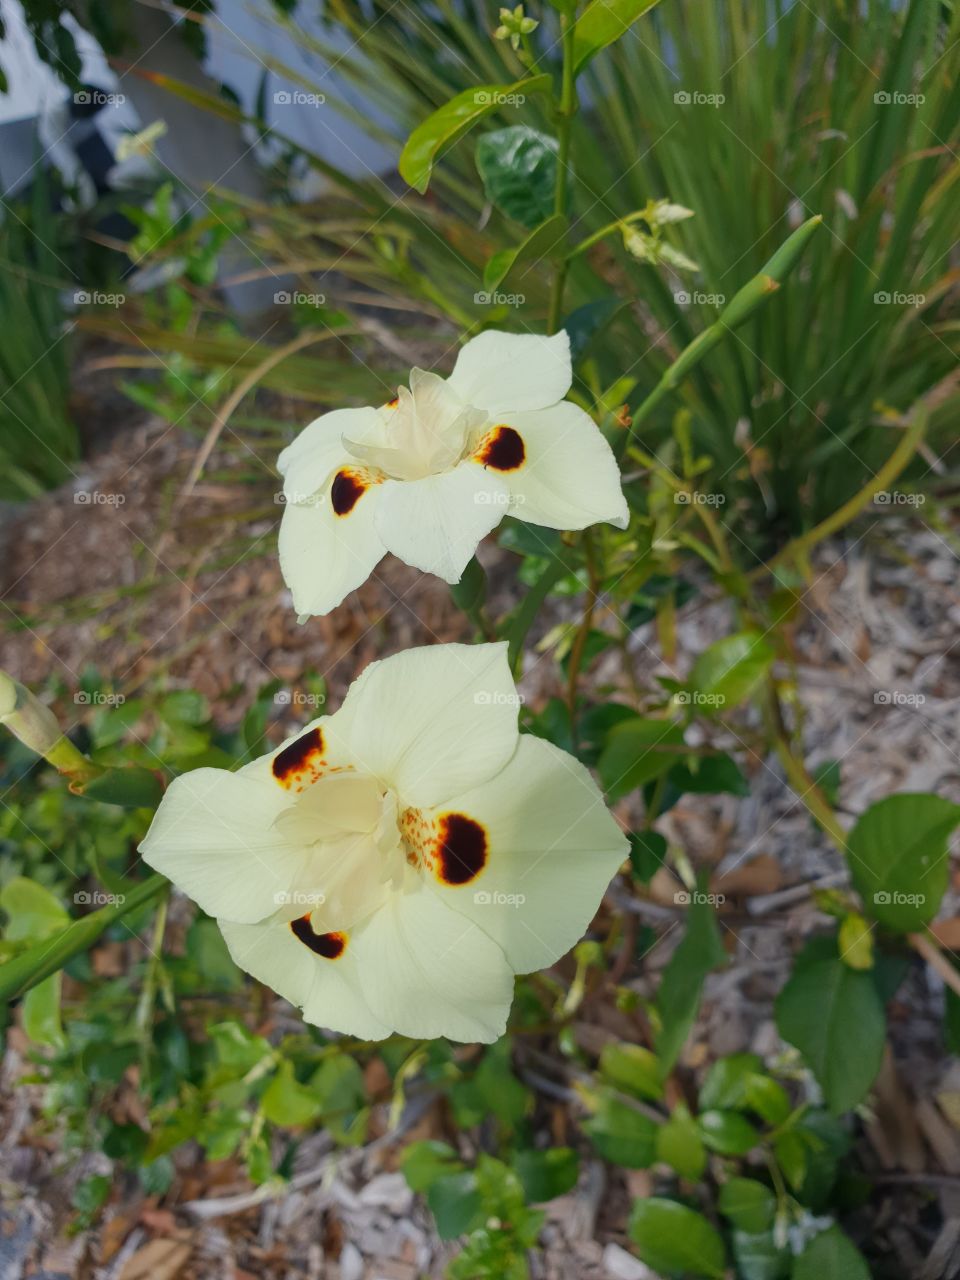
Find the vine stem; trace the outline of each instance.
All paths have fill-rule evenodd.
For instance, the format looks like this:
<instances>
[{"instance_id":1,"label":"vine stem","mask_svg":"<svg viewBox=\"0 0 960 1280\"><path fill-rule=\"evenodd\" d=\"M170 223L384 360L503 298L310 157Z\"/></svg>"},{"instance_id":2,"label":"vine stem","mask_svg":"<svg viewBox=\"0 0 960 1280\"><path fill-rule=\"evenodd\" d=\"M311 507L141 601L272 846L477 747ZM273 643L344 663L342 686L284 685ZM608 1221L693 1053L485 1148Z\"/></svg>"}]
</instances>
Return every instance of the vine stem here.
<instances>
[{"instance_id":1,"label":"vine stem","mask_svg":"<svg viewBox=\"0 0 960 1280\"><path fill-rule=\"evenodd\" d=\"M561 96L557 109L558 118L557 133L558 139L557 168L554 192L554 214L566 215L568 200L569 155L573 120L578 108L574 62L574 44L576 16L563 12L561 16L562 58ZM547 330L551 335L559 329L563 308L564 291L567 272L567 261L565 257L558 262L553 280L548 315Z\"/></svg>"},{"instance_id":2,"label":"vine stem","mask_svg":"<svg viewBox=\"0 0 960 1280\"><path fill-rule=\"evenodd\" d=\"M571 735L575 747L578 684L585 648L599 595L601 582L596 563L592 531L588 528L583 532L582 539L588 575L588 586L586 602L570 653L568 672L567 700L571 724Z\"/></svg>"}]
</instances>

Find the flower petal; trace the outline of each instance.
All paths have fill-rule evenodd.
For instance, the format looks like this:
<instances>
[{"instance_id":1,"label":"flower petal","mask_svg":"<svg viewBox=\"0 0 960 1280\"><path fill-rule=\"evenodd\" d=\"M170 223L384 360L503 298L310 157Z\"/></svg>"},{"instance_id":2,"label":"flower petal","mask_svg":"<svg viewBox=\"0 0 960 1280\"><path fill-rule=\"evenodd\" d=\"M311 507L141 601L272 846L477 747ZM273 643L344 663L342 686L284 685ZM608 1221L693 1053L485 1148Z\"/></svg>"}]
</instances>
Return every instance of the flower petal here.
<instances>
[{"instance_id":1,"label":"flower petal","mask_svg":"<svg viewBox=\"0 0 960 1280\"><path fill-rule=\"evenodd\" d=\"M353 935L346 935L341 954L329 958L303 942L287 921L272 919L260 924L248 925L218 921L229 951L237 965L274 990L292 1004L302 1009L305 1020L318 1026L367 1039L381 1039L390 1034L390 1026L373 1016L363 997L358 979L358 968L353 951Z\"/></svg>"},{"instance_id":2,"label":"flower petal","mask_svg":"<svg viewBox=\"0 0 960 1280\"><path fill-rule=\"evenodd\" d=\"M277 469L284 478L284 494L288 501L306 502L324 486L337 468L349 465L354 461L343 443L343 437L372 442L379 440L383 431L383 415L376 409L367 407L336 410L322 415L303 429L290 445L279 454Z\"/></svg>"},{"instance_id":3,"label":"flower petal","mask_svg":"<svg viewBox=\"0 0 960 1280\"><path fill-rule=\"evenodd\" d=\"M284 508L279 537L279 555L282 574L293 595L294 607L299 615L320 615L330 612L353 590L362 585L383 556L385 549L376 529L376 508L381 496L381 484L373 484L358 493L351 478L356 474L350 467L336 471L332 485L321 500L303 505L290 503ZM338 489L341 477L345 477L342 488Z\"/></svg>"},{"instance_id":4,"label":"flower petal","mask_svg":"<svg viewBox=\"0 0 960 1280\"><path fill-rule=\"evenodd\" d=\"M511 414L487 433L478 450L478 461L484 462L484 452L492 453L492 461L486 462L488 472L497 468L498 457L506 464L500 469L512 495L511 514L527 522L565 530L578 530L598 522L608 522L625 529L630 516L622 490L620 470L609 444L589 415L571 401L562 402L536 412Z\"/></svg>"},{"instance_id":5,"label":"flower petal","mask_svg":"<svg viewBox=\"0 0 960 1280\"><path fill-rule=\"evenodd\" d=\"M464 402L491 412L536 410L554 404L566 395L572 383L569 338L565 330L550 337L488 330L464 344L448 382Z\"/></svg>"},{"instance_id":6,"label":"flower petal","mask_svg":"<svg viewBox=\"0 0 960 1280\"><path fill-rule=\"evenodd\" d=\"M146 863L165 875L211 915L247 923L262 920L277 910L277 895L296 890L305 854L289 843L273 823L290 801L289 794L250 775L203 767L176 778L169 787L139 849Z\"/></svg>"},{"instance_id":7,"label":"flower petal","mask_svg":"<svg viewBox=\"0 0 960 1280\"><path fill-rule=\"evenodd\" d=\"M457 814L482 827L488 844L476 875L443 880L441 865L424 872L433 879L433 891L466 919L473 921L501 947L515 972L528 973L554 963L582 937L597 910L607 886L628 853L628 843L584 765L543 739L522 735L512 761L488 783L452 799L431 816L437 823L444 815Z\"/></svg>"},{"instance_id":8,"label":"flower petal","mask_svg":"<svg viewBox=\"0 0 960 1280\"><path fill-rule=\"evenodd\" d=\"M508 665L506 643L472 645L447 644L407 650L369 665L348 691L341 708L327 722L337 749L350 754L358 766L397 791L402 805L430 806L492 777L508 762L517 748L519 699Z\"/></svg>"},{"instance_id":9,"label":"flower petal","mask_svg":"<svg viewBox=\"0 0 960 1280\"><path fill-rule=\"evenodd\" d=\"M408 564L442 578L450 584L457 583L483 537L499 524L508 509L509 490L498 476L486 473L472 463L465 463L448 472L410 481L388 481L382 487L376 518L377 531L385 548Z\"/></svg>"},{"instance_id":10,"label":"flower petal","mask_svg":"<svg viewBox=\"0 0 960 1280\"><path fill-rule=\"evenodd\" d=\"M404 1035L416 1038L447 1037L456 1041L490 1043L504 1033L513 993L513 975L499 947L489 936L448 906L424 884L405 892L390 894L383 905L350 938L362 978L364 996L374 1016Z\"/></svg>"}]
</instances>

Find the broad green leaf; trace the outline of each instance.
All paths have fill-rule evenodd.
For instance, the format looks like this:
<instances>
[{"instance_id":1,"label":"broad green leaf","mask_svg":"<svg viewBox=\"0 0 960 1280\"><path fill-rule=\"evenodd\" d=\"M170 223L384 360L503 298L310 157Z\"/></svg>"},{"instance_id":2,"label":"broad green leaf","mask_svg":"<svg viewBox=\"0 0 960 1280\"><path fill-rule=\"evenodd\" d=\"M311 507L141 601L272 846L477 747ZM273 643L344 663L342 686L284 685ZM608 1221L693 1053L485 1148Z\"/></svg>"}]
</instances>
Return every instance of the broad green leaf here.
<instances>
[{"instance_id":1,"label":"broad green leaf","mask_svg":"<svg viewBox=\"0 0 960 1280\"><path fill-rule=\"evenodd\" d=\"M948 838L960 821L960 807L939 796L922 793L902 793L887 797L868 808L855 825L848 839L848 861L853 881L870 915L887 927L898 932L908 932L922 928L937 912L948 882Z\"/></svg>"},{"instance_id":2,"label":"broad green leaf","mask_svg":"<svg viewBox=\"0 0 960 1280\"><path fill-rule=\"evenodd\" d=\"M654 1161L657 1124L648 1117L605 1092L598 1092L587 1099L594 1114L582 1125L601 1155L612 1163L628 1168L646 1168Z\"/></svg>"},{"instance_id":3,"label":"broad green leaf","mask_svg":"<svg viewBox=\"0 0 960 1280\"><path fill-rule=\"evenodd\" d=\"M699 1130L704 1142L710 1149L725 1155L744 1155L759 1143L760 1136L756 1128L742 1115L734 1111L708 1110L700 1114L698 1118Z\"/></svg>"},{"instance_id":4,"label":"broad green leaf","mask_svg":"<svg viewBox=\"0 0 960 1280\"><path fill-rule=\"evenodd\" d=\"M630 845L630 860L634 873L643 883L648 884L665 861L668 846L665 837L656 831L647 830L627 834Z\"/></svg>"},{"instance_id":5,"label":"broad green leaf","mask_svg":"<svg viewBox=\"0 0 960 1280\"><path fill-rule=\"evenodd\" d=\"M622 37L633 23L656 4L658 0L592 0L578 18L575 31L573 59L575 74L579 74L589 60L602 50Z\"/></svg>"},{"instance_id":6,"label":"broad green leaf","mask_svg":"<svg viewBox=\"0 0 960 1280\"><path fill-rule=\"evenodd\" d=\"M688 681L689 691L685 698L696 708L704 712L713 708L721 712L731 709L746 699L763 679L775 656L772 645L760 632L744 631L726 637L714 643L696 659ZM683 701L684 695L679 693L677 701Z\"/></svg>"},{"instance_id":7,"label":"broad green leaf","mask_svg":"<svg viewBox=\"0 0 960 1280\"><path fill-rule=\"evenodd\" d=\"M60 1015L60 1005L62 973L58 972L47 978L28 992L24 999L22 1009L22 1021L24 1032L34 1043L59 1048L64 1046L66 1042Z\"/></svg>"},{"instance_id":8,"label":"broad green leaf","mask_svg":"<svg viewBox=\"0 0 960 1280\"><path fill-rule=\"evenodd\" d=\"M833 1226L813 1239L795 1262L791 1280L870 1280L870 1271L863 1257L838 1226Z\"/></svg>"},{"instance_id":9,"label":"broad green leaf","mask_svg":"<svg viewBox=\"0 0 960 1280\"><path fill-rule=\"evenodd\" d=\"M575 1151L567 1147L552 1147L545 1150L534 1150L530 1149L518 1151L513 1158L513 1168L523 1185L526 1201L531 1204L543 1203L564 1194L576 1185L579 1167L579 1157Z\"/></svg>"},{"instance_id":10,"label":"broad green leaf","mask_svg":"<svg viewBox=\"0 0 960 1280\"><path fill-rule=\"evenodd\" d=\"M602 782L611 802L619 798L670 769L676 762L676 755L662 749L668 746L680 746L683 741L683 727L666 720L635 717L617 724L608 735L597 765Z\"/></svg>"},{"instance_id":11,"label":"broad green leaf","mask_svg":"<svg viewBox=\"0 0 960 1280\"><path fill-rule=\"evenodd\" d=\"M661 1028L657 1038L657 1051L664 1077L671 1070L679 1055L695 1019L699 1006L703 982L708 973L722 964L726 958L715 915L705 893L697 893L687 915L687 929L683 939L674 952L664 971L657 996L657 1005L661 1019Z\"/></svg>"},{"instance_id":12,"label":"broad green leaf","mask_svg":"<svg viewBox=\"0 0 960 1280\"><path fill-rule=\"evenodd\" d=\"M23 876L16 876L0 889L0 906L7 914L8 918L3 933L5 938L11 941L39 941L61 928L68 922L69 917L61 902L44 886Z\"/></svg>"},{"instance_id":13,"label":"broad green leaf","mask_svg":"<svg viewBox=\"0 0 960 1280\"><path fill-rule=\"evenodd\" d=\"M476 86L460 93L433 113L413 130L402 151L398 166L401 175L408 184L422 194L428 187L433 165L441 152L461 138L484 116L507 105L519 105L516 99L550 90L552 77L545 74L524 79L511 84L492 84Z\"/></svg>"},{"instance_id":14,"label":"broad green leaf","mask_svg":"<svg viewBox=\"0 0 960 1280\"><path fill-rule=\"evenodd\" d=\"M426 1140L412 1143L402 1153L400 1163L401 1170L410 1188L415 1192L424 1192L437 1180L454 1172L461 1172L465 1167L452 1147L443 1142Z\"/></svg>"},{"instance_id":15,"label":"broad green leaf","mask_svg":"<svg viewBox=\"0 0 960 1280\"><path fill-rule=\"evenodd\" d=\"M693 769L683 761L672 768L669 775L670 784L679 792L717 794L726 793L746 797L749 793L749 783L734 759L726 753L722 753L698 758Z\"/></svg>"},{"instance_id":16,"label":"broad green leaf","mask_svg":"<svg viewBox=\"0 0 960 1280\"><path fill-rule=\"evenodd\" d=\"M163 786L157 775L151 770L135 766L128 766L110 769L84 786L82 793L85 797L104 803L129 808L156 808L163 796Z\"/></svg>"},{"instance_id":17,"label":"broad green leaf","mask_svg":"<svg viewBox=\"0 0 960 1280\"><path fill-rule=\"evenodd\" d=\"M721 1280L725 1269L725 1250L721 1236L703 1215L677 1202L663 1198L653 1197L636 1201L631 1214L628 1231L640 1258L656 1271L665 1275L708 1277Z\"/></svg>"},{"instance_id":18,"label":"broad green leaf","mask_svg":"<svg viewBox=\"0 0 960 1280\"><path fill-rule=\"evenodd\" d=\"M836 1113L854 1108L865 1096L879 1071L885 1039L885 1012L870 974L851 969L836 956L805 961L802 954L776 1002L776 1024L783 1038L798 1048L819 1082L830 1110Z\"/></svg>"},{"instance_id":19,"label":"broad green leaf","mask_svg":"<svg viewBox=\"0 0 960 1280\"><path fill-rule=\"evenodd\" d=\"M719 1189L718 1209L734 1226L744 1232L756 1234L768 1230L773 1223L777 1204L775 1193L764 1184L752 1178L732 1177Z\"/></svg>"},{"instance_id":20,"label":"broad green leaf","mask_svg":"<svg viewBox=\"0 0 960 1280\"><path fill-rule=\"evenodd\" d=\"M324 1060L313 1074L309 1082L309 1089L315 1094L322 1109L325 1126L337 1141L346 1145L352 1145L364 1140L369 1116L362 1070L359 1064L344 1052Z\"/></svg>"},{"instance_id":21,"label":"broad green leaf","mask_svg":"<svg viewBox=\"0 0 960 1280\"><path fill-rule=\"evenodd\" d=\"M657 1159L671 1166L680 1176L696 1182L702 1177L707 1161L707 1152L695 1121L681 1104L676 1108L668 1121L660 1127L657 1134L656 1151Z\"/></svg>"},{"instance_id":22,"label":"broad green leaf","mask_svg":"<svg viewBox=\"0 0 960 1280\"><path fill-rule=\"evenodd\" d=\"M527 228L535 228L553 213L558 145L555 139L525 125L520 125L484 133L477 143L475 161L487 197L495 206Z\"/></svg>"},{"instance_id":23,"label":"broad green leaf","mask_svg":"<svg viewBox=\"0 0 960 1280\"><path fill-rule=\"evenodd\" d=\"M426 1191L426 1199L435 1219L438 1233L442 1239L453 1239L473 1229L482 1219L483 1206L474 1171L466 1171L445 1176L433 1182Z\"/></svg>"},{"instance_id":24,"label":"broad green leaf","mask_svg":"<svg viewBox=\"0 0 960 1280\"><path fill-rule=\"evenodd\" d=\"M625 309L629 304L614 298L605 298L586 303L578 307L564 319L563 326L570 338L571 358L575 366L594 342L620 311Z\"/></svg>"},{"instance_id":25,"label":"broad green leaf","mask_svg":"<svg viewBox=\"0 0 960 1280\"><path fill-rule=\"evenodd\" d=\"M770 1231L754 1233L736 1229L732 1232L731 1243L737 1270L738 1280L785 1280L790 1274L792 1257L788 1248L777 1246Z\"/></svg>"},{"instance_id":26,"label":"broad green leaf","mask_svg":"<svg viewBox=\"0 0 960 1280\"><path fill-rule=\"evenodd\" d=\"M599 1064L600 1073L605 1080L623 1092L645 1099L658 1100L664 1095L659 1065L656 1055L642 1046L625 1043L610 1042L602 1048Z\"/></svg>"},{"instance_id":27,"label":"broad green leaf","mask_svg":"<svg viewBox=\"0 0 960 1280\"><path fill-rule=\"evenodd\" d=\"M287 1127L297 1127L307 1125L321 1114L321 1105L314 1091L296 1080L290 1060L283 1060L261 1099L261 1107L268 1120L275 1124Z\"/></svg>"},{"instance_id":28,"label":"broad green leaf","mask_svg":"<svg viewBox=\"0 0 960 1280\"><path fill-rule=\"evenodd\" d=\"M785 1089L765 1072L761 1059L757 1055L742 1053L719 1059L710 1069L699 1094L699 1106L701 1110L714 1109L729 1109L754 1112L769 1124L781 1124L790 1113L790 1101Z\"/></svg>"},{"instance_id":29,"label":"broad green leaf","mask_svg":"<svg viewBox=\"0 0 960 1280\"><path fill-rule=\"evenodd\" d=\"M496 291L511 275L518 268L527 264L535 264L541 260L562 257L565 244L567 221L565 216L558 214L550 217L533 231L516 248L500 250L489 258L484 270L484 286L487 291Z\"/></svg>"}]
</instances>

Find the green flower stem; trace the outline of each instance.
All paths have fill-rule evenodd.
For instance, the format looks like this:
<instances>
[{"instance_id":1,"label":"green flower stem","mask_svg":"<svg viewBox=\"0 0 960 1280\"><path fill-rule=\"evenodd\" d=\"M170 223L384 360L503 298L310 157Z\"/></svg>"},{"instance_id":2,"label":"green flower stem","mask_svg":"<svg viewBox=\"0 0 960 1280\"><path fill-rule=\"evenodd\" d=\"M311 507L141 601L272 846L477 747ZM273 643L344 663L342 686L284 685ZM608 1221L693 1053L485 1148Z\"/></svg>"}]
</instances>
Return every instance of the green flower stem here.
<instances>
[{"instance_id":1,"label":"green flower stem","mask_svg":"<svg viewBox=\"0 0 960 1280\"><path fill-rule=\"evenodd\" d=\"M32 946L28 950L0 966L0 1001L6 1002L21 996L48 977L63 968L73 957L90 948L112 923L154 899L168 888L169 882L163 875L154 875L133 887L125 897L123 902L107 906L73 922L54 935Z\"/></svg>"},{"instance_id":2,"label":"green flower stem","mask_svg":"<svg viewBox=\"0 0 960 1280\"><path fill-rule=\"evenodd\" d=\"M574 70L574 43L576 24L576 15L563 12L561 16L562 50L562 75L560 100L557 106L558 125L557 129L558 141L557 169L554 196L554 213L563 216L567 213L568 197L569 157L573 119L578 109L578 103ZM567 272L567 261L564 257L557 264L552 286L546 331L551 334L559 330L563 308L564 291Z\"/></svg>"}]
</instances>

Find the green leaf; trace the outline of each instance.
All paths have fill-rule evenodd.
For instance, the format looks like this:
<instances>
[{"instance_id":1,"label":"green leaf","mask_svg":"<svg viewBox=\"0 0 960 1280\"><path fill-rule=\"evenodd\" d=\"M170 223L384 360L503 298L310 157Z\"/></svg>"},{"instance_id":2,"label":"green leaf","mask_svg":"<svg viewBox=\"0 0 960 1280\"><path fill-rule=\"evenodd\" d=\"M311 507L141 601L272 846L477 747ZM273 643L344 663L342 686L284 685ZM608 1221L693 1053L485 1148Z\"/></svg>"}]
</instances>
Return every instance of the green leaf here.
<instances>
[{"instance_id":1,"label":"green leaf","mask_svg":"<svg viewBox=\"0 0 960 1280\"><path fill-rule=\"evenodd\" d=\"M840 926L838 936L838 948L840 956L844 963L856 970L871 970L874 963L872 927L860 913L850 913L843 920Z\"/></svg>"},{"instance_id":2,"label":"green leaf","mask_svg":"<svg viewBox=\"0 0 960 1280\"><path fill-rule=\"evenodd\" d=\"M887 797L868 808L855 825L848 839L848 861L852 878L868 912L883 925L899 933L919 930L936 915L948 883L948 838L960 821L960 807L939 796L922 793L901 793Z\"/></svg>"},{"instance_id":3,"label":"green leaf","mask_svg":"<svg viewBox=\"0 0 960 1280\"><path fill-rule=\"evenodd\" d=\"M795 1262L791 1280L870 1280L870 1271L860 1252L837 1226L833 1226L814 1238Z\"/></svg>"},{"instance_id":4,"label":"green leaf","mask_svg":"<svg viewBox=\"0 0 960 1280\"><path fill-rule=\"evenodd\" d=\"M636 1201L631 1214L628 1231L641 1259L657 1272L669 1275L691 1275L722 1280L725 1267L725 1250L721 1236L703 1215L677 1202L663 1198L653 1197Z\"/></svg>"},{"instance_id":5,"label":"green leaf","mask_svg":"<svg viewBox=\"0 0 960 1280\"><path fill-rule=\"evenodd\" d=\"M82 792L85 797L104 803L129 808L157 808L163 796L163 786L156 774L148 769L134 766L111 768L84 786Z\"/></svg>"},{"instance_id":6,"label":"green leaf","mask_svg":"<svg viewBox=\"0 0 960 1280\"><path fill-rule=\"evenodd\" d=\"M23 876L16 876L0 889L0 906L7 914L8 920L4 929L4 937L11 941L40 941L67 924L69 918L61 902L44 886Z\"/></svg>"},{"instance_id":7,"label":"green leaf","mask_svg":"<svg viewBox=\"0 0 960 1280\"><path fill-rule=\"evenodd\" d=\"M57 972L29 991L23 1001L22 1018L24 1032L35 1043L61 1049L65 1046L66 1040L61 1022L60 1005L62 973Z\"/></svg>"},{"instance_id":8,"label":"green leaf","mask_svg":"<svg viewBox=\"0 0 960 1280\"><path fill-rule=\"evenodd\" d=\"M710 1110L700 1114L698 1118L699 1129L704 1142L711 1149L724 1155L743 1155L756 1146L760 1139L758 1131L745 1117L734 1111Z\"/></svg>"},{"instance_id":9,"label":"green leaf","mask_svg":"<svg viewBox=\"0 0 960 1280\"><path fill-rule=\"evenodd\" d=\"M261 1107L268 1120L275 1124L287 1127L298 1127L308 1125L320 1115L322 1107L315 1093L296 1080L291 1062L285 1058L261 1098Z\"/></svg>"},{"instance_id":10,"label":"green leaf","mask_svg":"<svg viewBox=\"0 0 960 1280\"><path fill-rule=\"evenodd\" d=\"M656 4L658 0L591 0L578 19L576 24L573 51L574 74L578 75L591 58L624 35L632 24Z\"/></svg>"},{"instance_id":11,"label":"green leaf","mask_svg":"<svg viewBox=\"0 0 960 1280\"><path fill-rule=\"evenodd\" d=\"M498 209L528 228L535 228L553 213L557 166L558 145L555 139L525 125L520 125L486 133L477 142L475 162L483 183L486 196Z\"/></svg>"},{"instance_id":12,"label":"green leaf","mask_svg":"<svg viewBox=\"0 0 960 1280\"><path fill-rule=\"evenodd\" d=\"M579 1157L575 1151L567 1147L552 1147L545 1150L521 1150L514 1155L512 1165L523 1186L526 1201L531 1204L543 1203L564 1194L576 1185L579 1167Z\"/></svg>"},{"instance_id":13,"label":"green leaf","mask_svg":"<svg viewBox=\"0 0 960 1280\"><path fill-rule=\"evenodd\" d=\"M516 247L501 250L491 256L484 269L484 286L487 291L496 291L508 278L515 269L527 263L536 263L544 259L556 259L564 256L567 222L565 215L557 214L550 217L533 231Z\"/></svg>"},{"instance_id":14,"label":"green leaf","mask_svg":"<svg viewBox=\"0 0 960 1280\"><path fill-rule=\"evenodd\" d=\"M726 957L715 915L705 893L696 894L687 914L687 929L683 939L674 952L664 971L657 996L657 1005L661 1018L661 1028L657 1038L657 1051L664 1077L671 1070L679 1055L695 1019L699 1006L703 982L708 973L722 964Z\"/></svg>"},{"instance_id":15,"label":"green leaf","mask_svg":"<svg viewBox=\"0 0 960 1280\"><path fill-rule=\"evenodd\" d=\"M444 1142L426 1140L413 1143L402 1152L400 1163L401 1170L410 1188L415 1192L424 1192L437 1180L454 1172L460 1172L465 1168L453 1148Z\"/></svg>"},{"instance_id":16,"label":"green leaf","mask_svg":"<svg viewBox=\"0 0 960 1280\"><path fill-rule=\"evenodd\" d=\"M774 1221L777 1203L775 1193L762 1183L752 1178L732 1177L719 1189L718 1209L734 1226L744 1232L756 1234L768 1230Z\"/></svg>"},{"instance_id":17,"label":"green leaf","mask_svg":"<svg viewBox=\"0 0 960 1280\"><path fill-rule=\"evenodd\" d=\"M623 1092L645 1099L658 1100L664 1095L659 1064L656 1055L644 1047L626 1043L610 1042L603 1047L600 1057L599 1068L602 1077L609 1083Z\"/></svg>"},{"instance_id":18,"label":"green leaf","mask_svg":"<svg viewBox=\"0 0 960 1280\"><path fill-rule=\"evenodd\" d=\"M731 1243L739 1280L785 1280L790 1273L791 1255L788 1248L777 1246L770 1231L753 1233L737 1229L732 1232Z\"/></svg>"},{"instance_id":19,"label":"green leaf","mask_svg":"<svg viewBox=\"0 0 960 1280\"><path fill-rule=\"evenodd\" d=\"M754 1112L769 1124L781 1124L790 1113L790 1101L785 1089L765 1072L762 1061L757 1055L744 1053L731 1055L717 1061L710 1069L699 1094L699 1106L701 1110L714 1109L730 1109Z\"/></svg>"},{"instance_id":20,"label":"green leaf","mask_svg":"<svg viewBox=\"0 0 960 1280\"><path fill-rule=\"evenodd\" d=\"M761 633L754 631L744 631L726 637L714 643L697 658L688 681L690 692L687 696L695 707L729 710L746 699L763 679L775 656L774 649ZM680 693L678 702L684 698Z\"/></svg>"},{"instance_id":21,"label":"green leaf","mask_svg":"<svg viewBox=\"0 0 960 1280\"><path fill-rule=\"evenodd\" d=\"M613 802L668 770L676 763L676 755L658 748L683 745L683 727L667 720L633 717L616 725L607 736L597 767L609 800Z\"/></svg>"},{"instance_id":22,"label":"green leaf","mask_svg":"<svg viewBox=\"0 0 960 1280\"><path fill-rule=\"evenodd\" d=\"M692 1181L697 1181L702 1177L707 1161L707 1152L695 1121L682 1104L677 1106L668 1121L660 1127L657 1134L656 1153L657 1159L671 1166L679 1175Z\"/></svg>"},{"instance_id":23,"label":"green leaf","mask_svg":"<svg viewBox=\"0 0 960 1280\"><path fill-rule=\"evenodd\" d=\"M885 1038L885 1013L871 975L851 969L836 956L806 961L803 953L776 1001L776 1024L783 1038L798 1048L820 1084L831 1112L837 1113L854 1108L864 1098L880 1068Z\"/></svg>"},{"instance_id":24,"label":"green leaf","mask_svg":"<svg viewBox=\"0 0 960 1280\"><path fill-rule=\"evenodd\" d=\"M482 117L511 103L511 99L549 91L552 81L548 74L525 78L512 84L492 84L476 86L460 93L433 113L412 132L403 149L398 166L401 175L408 184L422 194L428 187L433 166L440 153L467 133Z\"/></svg>"},{"instance_id":25,"label":"green leaf","mask_svg":"<svg viewBox=\"0 0 960 1280\"><path fill-rule=\"evenodd\" d=\"M657 1124L650 1118L605 1092L598 1092L587 1099L594 1113L582 1126L601 1155L612 1163L628 1168L646 1168L654 1161L656 1148Z\"/></svg>"},{"instance_id":26,"label":"green leaf","mask_svg":"<svg viewBox=\"0 0 960 1280\"><path fill-rule=\"evenodd\" d=\"M338 1143L353 1145L364 1140L369 1116L362 1070L359 1064L344 1052L323 1061L311 1077L308 1088L317 1096L323 1113L325 1126Z\"/></svg>"},{"instance_id":27,"label":"green leaf","mask_svg":"<svg viewBox=\"0 0 960 1280\"><path fill-rule=\"evenodd\" d=\"M648 884L665 861L668 847L665 837L656 831L647 830L628 834L630 849L629 855L632 868L635 874L644 884Z\"/></svg>"},{"instance_id":28,"label":"green leaf","mask_svg":"<svg viewBox=\"0 0 960 1280\"><path fill-rule=\"evenodd\" d=\"M426 1193L427 1202L435 1219L438 1233L442 1239L453 1239L469 1231L482 1220L483 1206L475 1175L471 1170L442 1177L432 1183Z\"/></svg>"},{"instance_id":29,"label":"green leaf","mask_svg":"<svg viewBox=\"0 0 960 1280\"><path fill-rule=\"evenodd\" d=\"M749 783L735 760L725 753L696 758L696 768L691 768L685 762L675 765L668 776L671 784L678 792L715 794L726 793L743 797L749 795Z\"/></svg>"}]
</instances>

